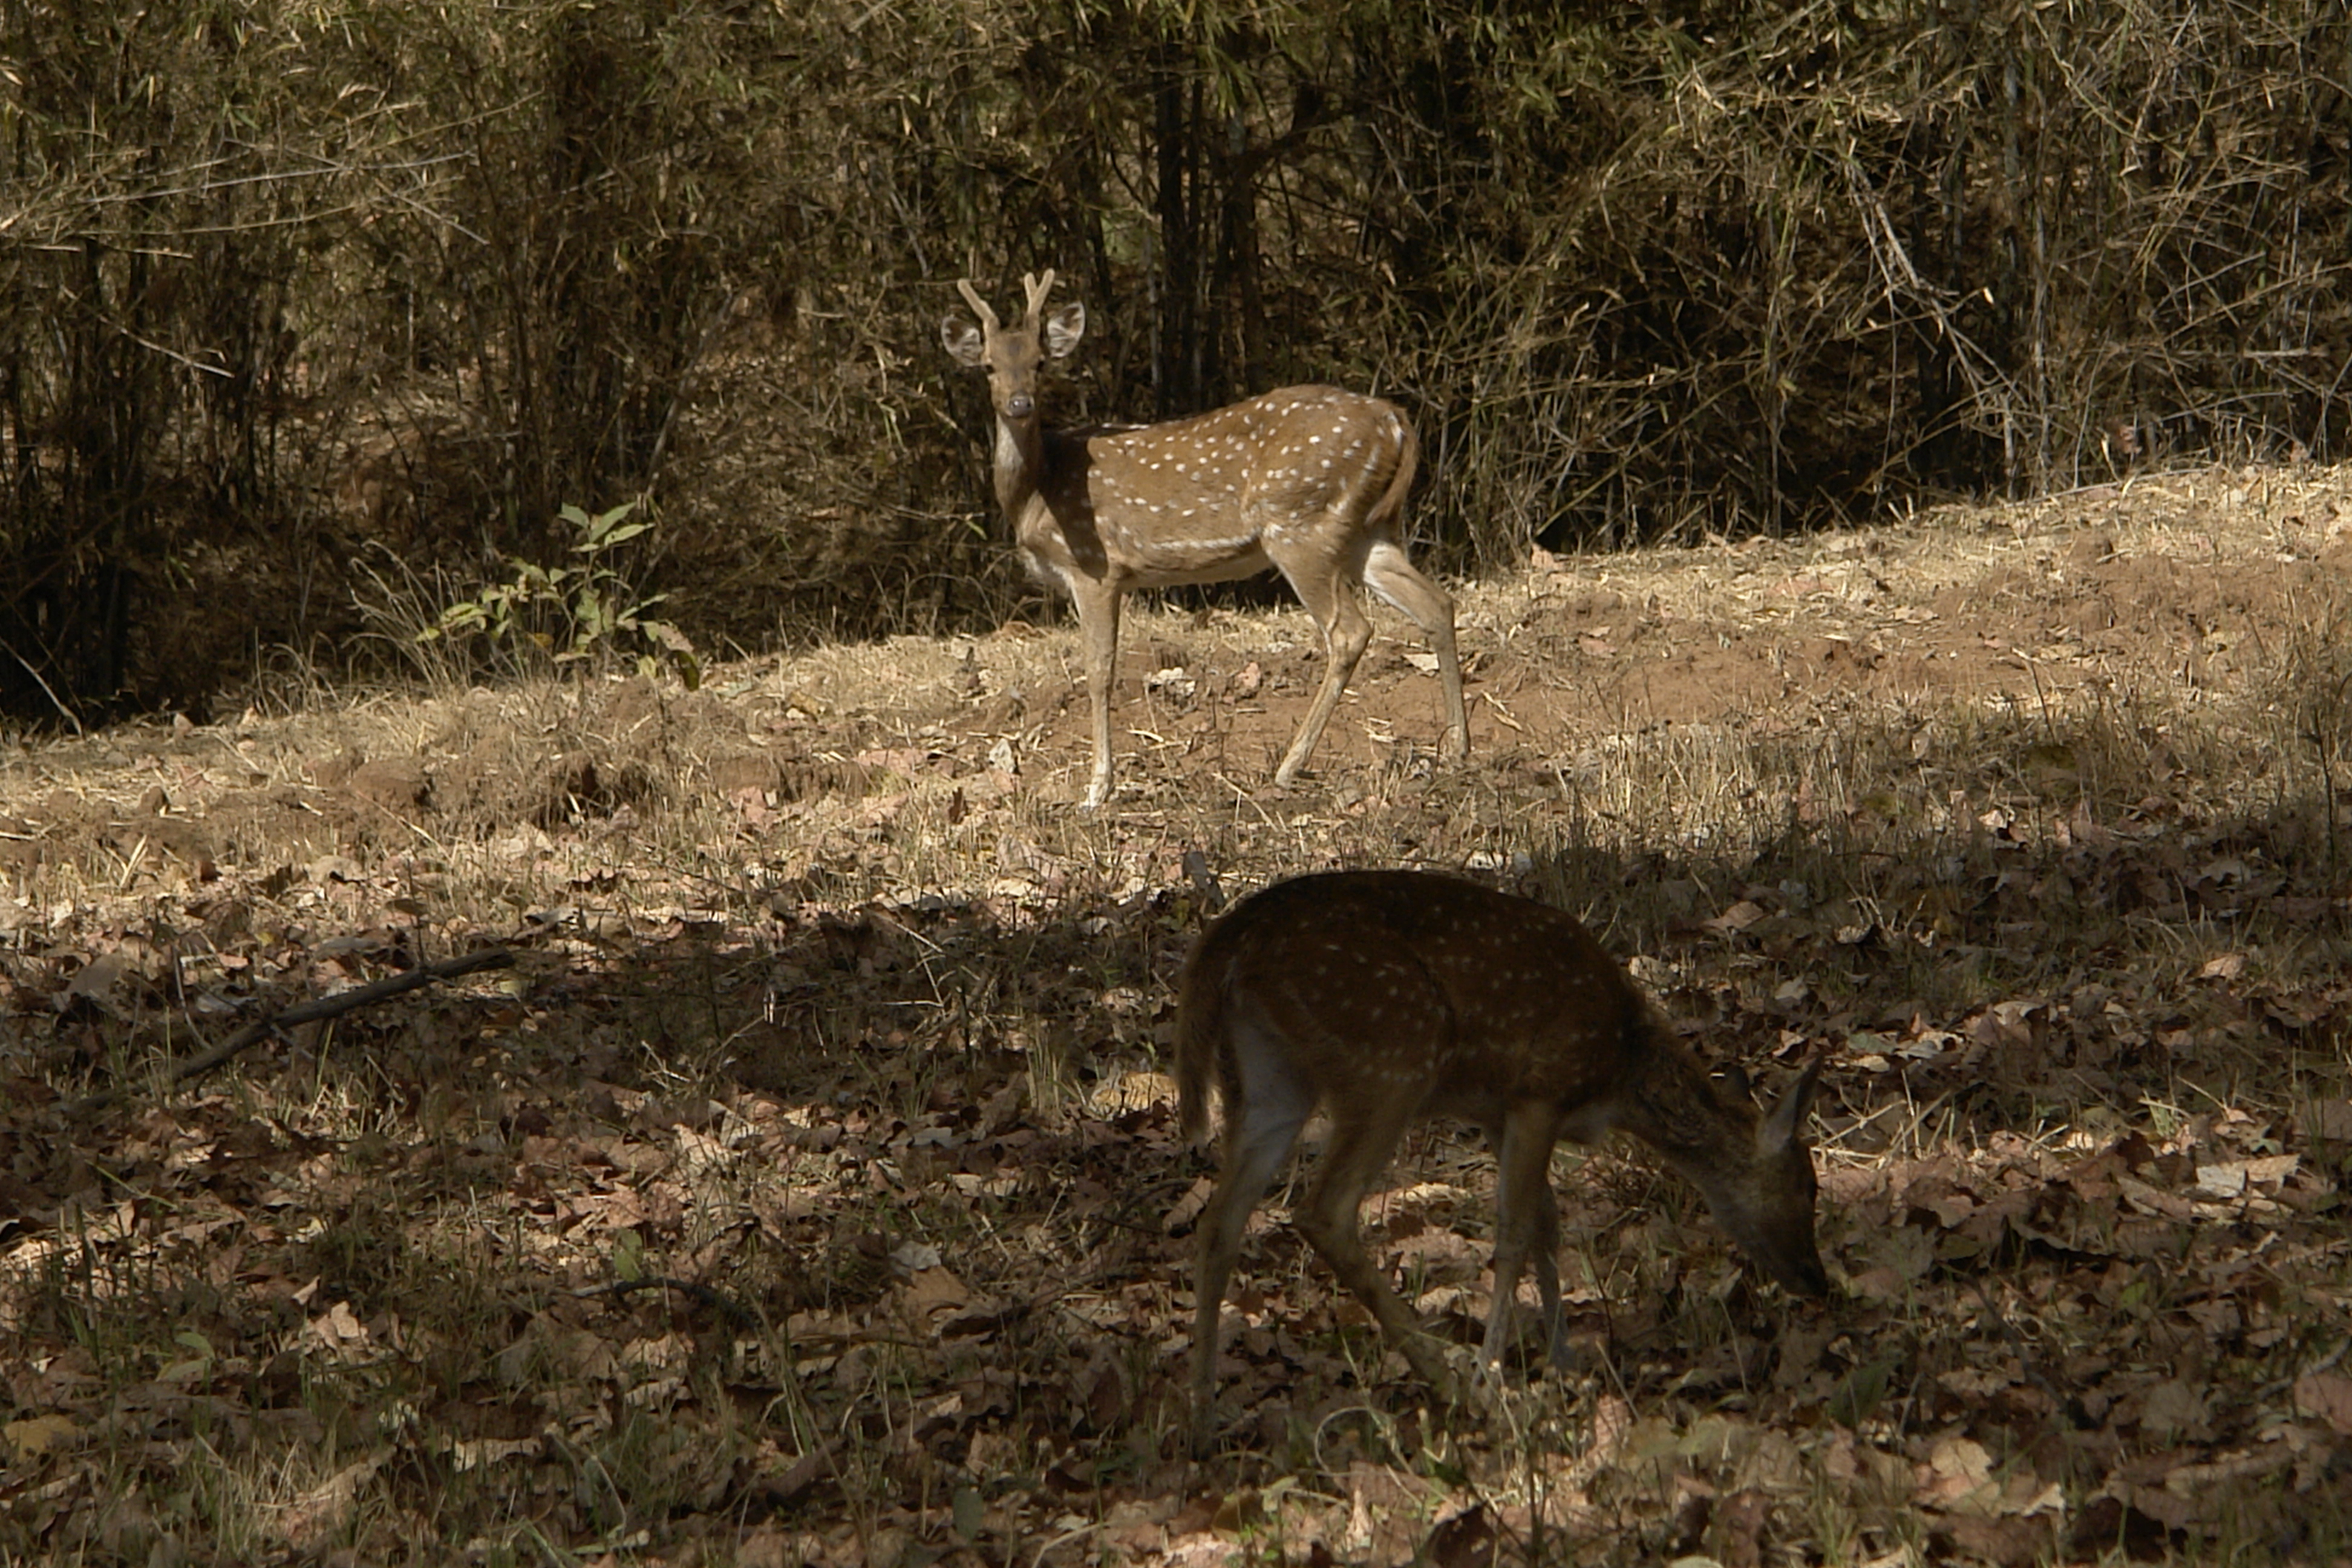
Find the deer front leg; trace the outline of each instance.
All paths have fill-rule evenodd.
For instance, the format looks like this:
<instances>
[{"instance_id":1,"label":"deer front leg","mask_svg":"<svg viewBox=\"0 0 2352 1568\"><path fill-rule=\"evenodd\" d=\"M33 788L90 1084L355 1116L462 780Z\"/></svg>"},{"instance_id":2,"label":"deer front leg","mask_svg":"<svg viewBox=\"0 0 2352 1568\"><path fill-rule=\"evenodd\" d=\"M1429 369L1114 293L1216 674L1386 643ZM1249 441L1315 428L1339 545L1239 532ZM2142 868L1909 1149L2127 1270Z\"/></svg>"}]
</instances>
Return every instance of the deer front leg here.
<instances>
[{"instance_id":1,"label":"deer front leg","mask_svg":"<svg viewBox=\"0 0 2352 1568\"><path fill-rule=\"evenodd\" d=\"M1114 774L1109 703L1118 652L1121 589L1099 581L1078 579L1071 586L1079 621L1093 737L1093 768L1083 805L1089 810L1099 808L1108 801Z\"/></svg>"},{"instance_id":2,"label":"deer front leg","mask_svg":"<svg viewBox=\"0 0 2352 1568\"><path fill-rule=\"evenodd\" d=\"M1496 1247L1494 1262L1494 1295L1481 1357L1490 1364L1497 1363L1508 1344L1518 1279L1533 1249L1539 1294L1545 1310L1548 1331L1558 1334L1559 1311L1556 1262L1549 1251L1557 1242L1557 1205L1549 1177L1549 1157L1559 1132L1559 1117L1549 1104L1529 1101L1511 1108L1504 1119L1497 1151Z\"/></svg>"}]
</instances>

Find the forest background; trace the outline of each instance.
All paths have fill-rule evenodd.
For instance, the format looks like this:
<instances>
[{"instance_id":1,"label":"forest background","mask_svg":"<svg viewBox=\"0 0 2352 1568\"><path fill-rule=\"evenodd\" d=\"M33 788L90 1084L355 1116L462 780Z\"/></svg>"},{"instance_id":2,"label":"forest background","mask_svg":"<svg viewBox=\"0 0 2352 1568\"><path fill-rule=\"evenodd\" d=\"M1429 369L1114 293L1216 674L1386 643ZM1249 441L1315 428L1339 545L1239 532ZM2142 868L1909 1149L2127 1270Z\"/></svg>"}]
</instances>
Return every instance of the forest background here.
<instances>
[{"instance_id":1,"label":"forest background","mask_svg":"<svg viewBox=\"0 0 2352 1568\"><path fill-rule=\"evenodd\" d=\"M839 637L992 626L1028 592L1001 545L982 473L983 396L939 351L936 325L967 274L1004 306L1020 272L1053 267L1091 313L1066 416L1135 420L1193 411L1287 382L1326 379L1396 398L1420 425L1428 460L1414 526L1449 573L1518 564L1528 550L1786 532L1959 494L2045 493L2159 457L2339 457L2352 351L2352 22L2330 1L1608 5L1171 0L447 3L444 0L184 0L157 5L0 2L0 712L78 724L363 673L453 606L555 612L557 646L646 632L625 614L658 592L667 643L722 654Z\"/></svg>"}]
</instances>

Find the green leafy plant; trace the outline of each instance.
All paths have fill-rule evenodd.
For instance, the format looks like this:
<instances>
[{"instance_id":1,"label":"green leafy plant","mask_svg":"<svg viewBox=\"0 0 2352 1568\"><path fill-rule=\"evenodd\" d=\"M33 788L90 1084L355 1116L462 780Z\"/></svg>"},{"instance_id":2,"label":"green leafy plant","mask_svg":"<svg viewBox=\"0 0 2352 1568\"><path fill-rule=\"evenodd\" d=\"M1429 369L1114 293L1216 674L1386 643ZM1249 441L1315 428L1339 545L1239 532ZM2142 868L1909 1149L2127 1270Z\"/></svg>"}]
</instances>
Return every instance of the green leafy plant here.
<instances>
[{"instance_id":1,"label":"green leafy plant","mask_svg":"<svg viewBox=\"0 0 2352 1568\"><path fill-rule=\"evenodd\" d=\"M699 684L699 662L691 642L675 625L647 615L667 595L641 596L613 563L613 552L648 531L652 523L632 518L638 503L630 501L593 516L576 505L562 506L558 516L579 534L571 549L579 563L555 566L508 557L510 579L485 586L477 596L447 605L436 623L416 633L420 644L482 637L508 651L530 645L549 654L558 665L584 661L607 654L633 655L639 672L650 676L670 662L691 689Z\"/></svg>"}]
</instances>

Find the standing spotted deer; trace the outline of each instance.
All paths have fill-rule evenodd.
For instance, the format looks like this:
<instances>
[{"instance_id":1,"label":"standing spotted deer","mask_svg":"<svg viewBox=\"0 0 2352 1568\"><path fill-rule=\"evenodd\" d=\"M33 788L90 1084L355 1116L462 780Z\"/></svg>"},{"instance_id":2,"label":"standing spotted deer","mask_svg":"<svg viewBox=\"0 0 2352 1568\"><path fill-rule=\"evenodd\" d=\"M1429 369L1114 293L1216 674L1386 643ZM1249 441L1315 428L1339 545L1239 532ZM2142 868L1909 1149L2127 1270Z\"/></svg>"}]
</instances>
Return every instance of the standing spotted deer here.
<instances>
[{"instance_id":1,"label":"standing spotted deer","mask_svg":"<svg viewBox=\"0 0 2352 1568\"><path fill-rule=\"evenodd\" d=\"M1498 1150L1493 1306L1481 1352L1490 1363L1503 1353L1519 1274L1531 1257L1554 1361L1566 1353L1557 1268L1558 1214L1549 1162L1559 1138L1597 1143L1614 1127L1635 1136L1699 1189L1714 1216L1746 1254L1789 1290L1815 1297L1829 1290L1814 1237L1815 1172L1800 1131L1822 1068L1818 1056L1769 1113L1759 1113L1742 1080L1720 1089L1622 969L1571 915L1448 877L1403 870L1312 875L1274 885L1233 910L1197 944L1181 980L1175 1049L1182 1128L1193 1139L1205 1133L1212 1081L1223 1101L1223 1172L1200 1220L1192 1373L1195 1446L1205 1447L1213 1430L1214 1371L1223 1300L1248 1217L1318 1105L1328 1113L1332 1133L1296 1224L1343 1284L1363 1301L1422 1377L1442 1392L1451 1382L1406 1308L1367 1256L1358 1228L1358 1207L1409 1123L1440 1115L1481 1125Z\"/></svg>"},{"instance_id":2,"label":"standing spotted deer","mask_svg":"<svg viewBox=\"0 0 2352 1568\"><path fill-rule=\"evenodd\" d=\"M1402 511L1417 464L1417 438L1401 411L1384 401L1319 384L1287 387L1196 416L1135 428L1055 431L1043 427L1037 384L1044 361L1070 354L1084 334L1085 307L1075 301L1044 313L1055 273L1024 278L1028 307L1018 324L1003 326L968 279L958 284L979 324L951 314L941 322L943 346L961 364L987 369L996 424L993 474L997 497L1032 572L1073 597L1080 623L1093 732L1093 768L1085 805L1096 808L1109 796L1113 769L1109 707L1122 596L1133 589L1229 580L1278 568L1318 626L1328 656L1321 685L1274 778L1291 784L1321 734L1370 639L1370 625L1355 595L1360 583L1421 626L1438 658L1449 727L1443 754L1455 760L1467 753L1467 725L1450 597L1412 564L1402 540Z\"/></svg>"}]
</instances>

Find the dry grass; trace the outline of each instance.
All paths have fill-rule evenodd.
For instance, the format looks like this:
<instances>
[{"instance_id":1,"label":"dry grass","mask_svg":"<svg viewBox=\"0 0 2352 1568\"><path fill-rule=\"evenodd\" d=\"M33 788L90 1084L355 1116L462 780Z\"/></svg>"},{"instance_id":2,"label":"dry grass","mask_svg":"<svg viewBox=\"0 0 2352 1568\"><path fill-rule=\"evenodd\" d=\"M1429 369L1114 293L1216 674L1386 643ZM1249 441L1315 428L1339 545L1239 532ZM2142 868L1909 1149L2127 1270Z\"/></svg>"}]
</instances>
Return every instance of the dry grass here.
<instances>
[{"instance_id":1,"label":"dry grass","mask_svg":"<svg viewBox=\"0 0 2352 1568\"><path fill-rule=\"evenodd\" d=\"M1435 768L1436 699L1407 628L1388 626L1302 790L1265 784L1314 676L1300 613L1142 612L1122 671L1120 795L1097 816L1072 810L1086 762L1068 629L835 647L719 670L698 693L624 679L368 700L16 749L0 778L6 1029L0 1059L0 1354L5 1358L0 1562L971 1562L1487 1559L1878 1562L2326 1558L2346 1551L2351 1286L2337 1190L2351 1121L2346 570L2352 474L2201 474L1831 537L1559 562L1462 595L1475 709L1472 763ZM1189 1224L1206 1162L1177 1146L1160 1061L1173 971L1204 916L1188 851L1233 893L1328 865L1433 864L1535 891L1586 916L1719 1058L1762 1068L1825 1049L1823 1245L1846 1293L1818 1311L1759 1291L1686 1192L1620 1150L1561 1155L1582 1373L1508 1382L1476 1410L1441 1416L1279 1225L1245 1252L1228 1453L1199 1469L1179 1458ZM1412 1141L1372 1230L1438 1331L1475 1341L1492 1173L1475 1144L1442 1131ZM516 949L517 970L294 1032L189 1088L163 1069L266 1009L490 941Z\"/></svg>"}]
</instances>

